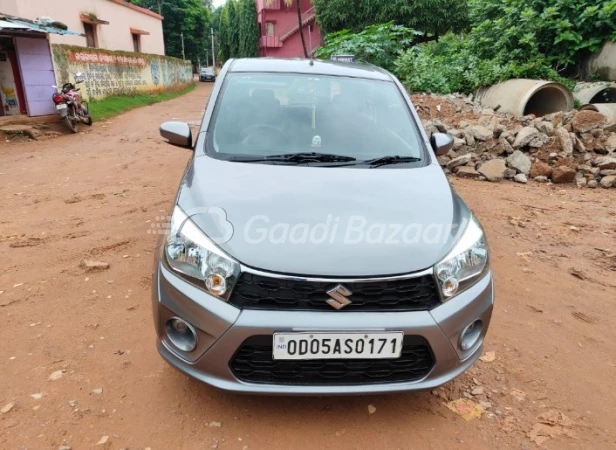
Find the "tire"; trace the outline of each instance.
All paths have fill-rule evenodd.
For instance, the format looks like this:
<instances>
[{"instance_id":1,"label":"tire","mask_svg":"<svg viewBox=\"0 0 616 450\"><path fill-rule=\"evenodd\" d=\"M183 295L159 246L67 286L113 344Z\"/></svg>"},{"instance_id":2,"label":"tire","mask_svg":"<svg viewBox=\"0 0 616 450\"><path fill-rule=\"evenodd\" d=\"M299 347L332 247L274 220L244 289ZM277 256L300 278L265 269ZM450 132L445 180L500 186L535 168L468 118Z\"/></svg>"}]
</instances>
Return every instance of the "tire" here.
<instances>
[{"instance_id":1,"label":"tire","mask_svg":"<svg viewBox=\"0 0 616 450\"><path fill-rule=\"evenodd\" d=\"M82 118L80 118L81 122L85 124L87 126L91 126L93 122L93 121L89 112L89 106L88 102L84 101L82 101L81 105L83 109L82 110Z\"/></svg>"},{"instance_id":2,"label":"tire","mask_svg":"<svg viewBox=\"0 0 616 450\"><path fill-rule=\"evenodd\" d=\"M73 133L77 133L78 131L78 126L77 122L73 121L67 114L67 116L63 118L63 121L69 130Z\"/></svg>"}]
</instances>

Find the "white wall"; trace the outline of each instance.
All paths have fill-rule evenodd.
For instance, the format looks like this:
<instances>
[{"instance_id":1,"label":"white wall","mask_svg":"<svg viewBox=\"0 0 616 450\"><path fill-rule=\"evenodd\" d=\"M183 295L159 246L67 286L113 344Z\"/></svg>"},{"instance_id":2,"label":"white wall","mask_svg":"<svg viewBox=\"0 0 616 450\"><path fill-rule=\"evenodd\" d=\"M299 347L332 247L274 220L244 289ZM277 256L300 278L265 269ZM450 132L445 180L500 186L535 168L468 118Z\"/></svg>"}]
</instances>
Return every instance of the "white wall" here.
<instances>
[{"instance_id":1,"label":"white wall","mask_svg":"<svg viewBox=\"0 0 616 450\"><path fill-rule=\"evenodd\" d=\"M89 99L99 99L111 96L130 95L137 93L155 93L182 88L193 82L192 67L190 62L175 58L156 55L127 55L121 52L115 52L99 49L77 49L59 44L53 44L52 48L57 86L70 81L74 74L80 72L85 75L85 83L80 85L82 95Z\"/></svg>"},{"instance_id":2,"label":"white wall","mask_svg":"<svg viewBox=\"0 0 616 450\"><path fill-rule=\"evenodd\" d=\"M134 51L133 43L130 28L148 31L150 35L141 35L141 52L146 53L164 55L164 46L162 26L162 21L158 18L123 5L121 0L0 0L1 5L0 12L9 14L33 20L41 16L47 16L66 24L71 31L84 32L84 28L80 18L80 13L93 14L100 20L108 21L110 25L97 25L98 47L109 50ZM86 47L86 37L66 36L51 34L50 38L51 44L64 44L82 46Z\"/></svg>"},{"instance_id":3,"label":"white wall","mask_svg":"<svg viewBox=\"0 0 616 450\"><path fill-rule=\"evenodd\" d=\"M18 0L0 0L0 13L6 14L9 15L16 16L18 15L18 11L17 6Z\"/></svg>"}]
</instances>

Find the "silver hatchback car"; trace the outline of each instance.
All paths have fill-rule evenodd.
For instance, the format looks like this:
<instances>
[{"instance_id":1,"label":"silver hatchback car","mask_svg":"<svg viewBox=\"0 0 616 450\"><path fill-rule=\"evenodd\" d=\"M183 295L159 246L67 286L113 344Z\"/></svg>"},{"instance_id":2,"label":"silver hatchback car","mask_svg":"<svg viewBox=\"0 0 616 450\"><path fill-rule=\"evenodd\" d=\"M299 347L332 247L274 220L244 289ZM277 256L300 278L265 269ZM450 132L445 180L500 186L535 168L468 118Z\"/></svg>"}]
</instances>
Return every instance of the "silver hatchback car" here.
<instances>
[{"instance_id":1,"label":"silver hatchback car","mask_svg":"<svg viewBox=\"0 0 616 450\"><path fill-rule=\"evenodd\" d=\"M193 156L185 172L154 269L152 297L159 352L172 366L206 383L227 390L249 393L310 395L380 393L434 388L448 382L469 368L480 355L493 310L494 294L486 237L478 221L449 184L435 157L451 150L452 137L436 133L429 139L404 88L392 74L373 66L323 61L260 59L229 60L219 74L194 144L189 125L172 121L161 125L161 135L174 145L193 149Z\"/></svg>"}]
</instances>

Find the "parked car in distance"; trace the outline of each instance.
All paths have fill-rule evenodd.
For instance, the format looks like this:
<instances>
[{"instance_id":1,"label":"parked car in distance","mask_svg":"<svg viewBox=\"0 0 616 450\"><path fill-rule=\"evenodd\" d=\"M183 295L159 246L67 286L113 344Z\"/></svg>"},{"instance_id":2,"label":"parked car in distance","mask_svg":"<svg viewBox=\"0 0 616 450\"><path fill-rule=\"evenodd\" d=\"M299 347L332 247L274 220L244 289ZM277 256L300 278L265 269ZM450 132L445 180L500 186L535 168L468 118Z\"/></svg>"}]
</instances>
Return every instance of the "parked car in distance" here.
<instances>
[{"instance_id":1,"label":"parked car in distance","mask_svg":"<svg viewBox=\"0 0 616 450\"><path fill-rule=\"evenodd\" d=\"M393 75L379 67L338 62L263 58L229 60L219 74L220 89L213 90L194 144L189 124L171 121L161 125L161 135L174 145L191 149L195 153L188 163L155 264L152 280L152 301L158 351L168 363L194 378L226 390L249 393L301 395L366 394L433 389L462 374L480 357L493 310L494 294L487 241L479 221L451 187L436 158L452 150L453 137L437 132L429 138L405 89Z\"/></svg>"},{"instance_id":2,"label":"parked car in distance","mask_svg":"<svg viewBox=\"0 0 616 450\"><path fill-rule=\"evenodd\" d=\"M199 80L202 82L210 81L213 82L216 80L216 76L213 68L211 67L207 67L209 68L201 68L200 71Z\"/></svg>"}]
</instances>

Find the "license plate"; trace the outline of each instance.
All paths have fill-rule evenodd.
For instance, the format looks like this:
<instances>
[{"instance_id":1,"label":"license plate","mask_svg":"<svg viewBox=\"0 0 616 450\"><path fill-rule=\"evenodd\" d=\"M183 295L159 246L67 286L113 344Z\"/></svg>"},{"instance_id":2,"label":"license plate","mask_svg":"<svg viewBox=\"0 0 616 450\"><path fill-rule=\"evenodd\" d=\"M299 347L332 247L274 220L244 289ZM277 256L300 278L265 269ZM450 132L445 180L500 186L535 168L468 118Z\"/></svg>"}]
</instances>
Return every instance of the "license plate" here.
<instances>
[{"instance_id":1,"label":"license plate","mask_svg":"<svg viewBox=\"0 0 616 450\"><path fill-rule=\"evenodd\" d=\"M67 109L67 105L65 104L59 104L57 105L56 106L57 110L60 110Z\"/></svg>"},{"instance_id":2,"label":"license plate","mask_svg":"<svg viewBox=\"0 0 616 450\"><path fill-rule=\"evenodd\" d=\"M313 360L336 359L386 359L399 358L402 348L403 332L357 332L337 333L315 332L304 332L300 333L275 333L273 337L273 360Z\"/></svg>"}]
</instances>

